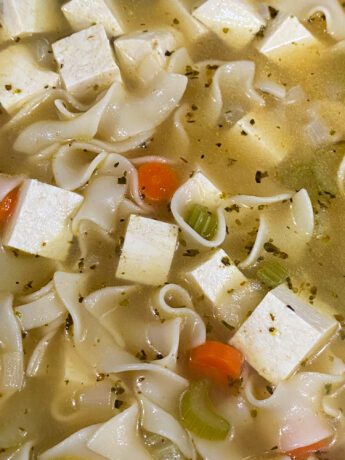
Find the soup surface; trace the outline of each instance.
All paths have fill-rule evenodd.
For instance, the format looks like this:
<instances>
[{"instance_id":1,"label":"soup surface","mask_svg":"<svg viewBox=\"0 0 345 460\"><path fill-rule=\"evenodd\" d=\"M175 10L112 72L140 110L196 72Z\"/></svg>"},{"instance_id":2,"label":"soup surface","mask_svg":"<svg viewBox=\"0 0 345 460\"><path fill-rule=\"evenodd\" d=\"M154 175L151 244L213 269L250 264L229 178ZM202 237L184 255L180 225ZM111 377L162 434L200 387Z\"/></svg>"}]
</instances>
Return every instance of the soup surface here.
<instances>
[{"instance_id":1,"label":"soup surface","mask_svg":"<svg viewBox=\"0 0 345 460\"><path fill-rule=\"evenodd\" d=\"M0 459L171 460L196 459L215 460L344 460L345 456L345 282L345 77L345 6L335 0L274 0L266 2L243 0L60 0L4 2L1 21L0 60L0 228Z\"/></svg>"}]
</instances>

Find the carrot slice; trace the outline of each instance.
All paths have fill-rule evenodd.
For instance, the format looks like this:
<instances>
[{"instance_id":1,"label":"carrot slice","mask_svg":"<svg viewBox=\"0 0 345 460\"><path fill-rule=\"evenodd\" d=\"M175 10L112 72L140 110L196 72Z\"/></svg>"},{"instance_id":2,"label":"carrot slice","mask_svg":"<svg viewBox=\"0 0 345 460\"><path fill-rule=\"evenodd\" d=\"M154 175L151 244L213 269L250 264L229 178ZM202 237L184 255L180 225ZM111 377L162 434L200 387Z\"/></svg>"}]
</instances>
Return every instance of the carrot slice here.
<instances>
[{"instance_id":1,"label":"carrot slice","mask_svg":"<svg viewBox=\"0 0 345 460\"><path fill-rule=\"evenodd\" d=\"M313 453L326 448L330 443L331 442L331 438L328 438L321 440L309 445L300 447L288 452L285 453L290 456L295 460L304 460Z\"/></svg>"},{"instance_id":2,"label":"carrot slice","mask_svg":"<svg viewBox=\"0 0 345 460\"><path fill-rule=\"evenodd\" d=\"M2 223L6 221L13 213L17 202L18 196L18 187L7 194L4 199L0 202L0 223Z\"/></svg>"},{"instance_id":3,"label":"carrot slice","mask_svg":"<svg viewBox=\"0 0 345 460\"><path fill-rule=\"evenodd\" d=\"M140 166L138 170L139 190L146 200L150 202L159 203L168 202L178 187L178 180L175 172L170 166L164 163L154 162L150 163L146 163Z\"/></svg>"},{"instance_id":4,"label":"carrot slice","mask_svg":"<svg viewBox=\"0 0 345 460\"><path fill-rule=\"evenodd\" d=\"M240 378L244 358L241 352L232 346L216 341L206 341L205 343L191 350L190 354L189 367L192 372L200 376L206 377L211 379L218 383L225 384L229 383L229 380L238 379Z\"/></svg>"}]
</instances>

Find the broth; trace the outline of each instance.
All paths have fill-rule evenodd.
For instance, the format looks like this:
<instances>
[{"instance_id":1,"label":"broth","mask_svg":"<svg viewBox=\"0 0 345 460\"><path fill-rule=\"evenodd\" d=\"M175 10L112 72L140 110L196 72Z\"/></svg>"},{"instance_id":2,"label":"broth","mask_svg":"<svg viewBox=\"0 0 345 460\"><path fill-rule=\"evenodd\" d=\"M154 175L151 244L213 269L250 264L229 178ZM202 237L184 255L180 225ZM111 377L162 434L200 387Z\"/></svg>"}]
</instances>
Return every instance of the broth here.
<instances>
[{"instance_id":1,"label":"broth","mask_svg":"<svg viewBox=\"0 0 345 460\"><path fill-rule=\"evenodd\" d=\"M124 154L129 159L145 156L161 156L172 161L181 185L199 168L220 189L226 199L236 195L272 196L290 190L295 192L305 187L311 199L315 218L315 235L306 243L294 240L292 231L282 235L280 225L287 215L287 204L278 203L255 210L255 218L248 209L235 209L225 212L228 234L222 247L237 264L248 256L255 242L260 216L265 214L273 238L270 242L287 255L285 263L288 268L290 282L295 292L320 309L340 316L345 315L344 288L345 244L341 230L344 226L345 201L338 189L335 174L345 152L342 133L338 142L315 145L307 136L305 127L315 103L320 101L330 131L338 134L344 113L332 108L337 102L341 108L344 100L343 52L328 51L335 44L327 33L322 18L304 22L305 27L322 40L327 51L321 51L317 59L306 52L287 65L274 64L256 49L261 36L239 51L234 51L212 33L193 42L182 37L182 45L187 47L193 62L192 70L187 68L188 86L182 102L187 108L181 120L188 139L187 144L173 126L173 115L169 116L155 131L150 140ZM136 396L132 389L135 378L140 378L141 373L95 374L93 369L78 369L80 358L74 348L72 335L63 323L52 338L37 376L26 379L22 390L3 400L0 415L0 444L3 459L8 458L15 447L29 440L34 440L34 455L40 454L82 428L97 423L102 423L131 406ZM91 223L83 237L88 249L86 257L81 253L79 237L73 236L69 258L63 263L2 247L0 254L0 289L15 294L14 305L22 305L22 297L38 290L52 279L56 270L77 273L88 273L89 278L86 295L108 286L122 286L128 283L114 277L119 258L118 246L122 244L126 229L126 220L120 219L115 230L106 237ZM266 106L253 108L255 114L272 113L278 122L264 128L268 139L279 129L283 134L285 143L290 146L290 153L278 164L255 148L249 149L245 133L242 141L231 137L231 128L242 114L230 111L230 107L245 105L244 115L253 104L246 96L239 105L232 90L224 97L226 106L216 124L209 123L210 101L213 79L222 62L249 60L255 62L255 81L275 82L288 92L294 87L302 88L305 95L294 103L260 92ZM15 138L36 121L59 119L52 100L47 100L12 128L0 132L0 172L7 174L20 174L56 185L51 157L19 153L13 147ZM156 287L140 286L114 320L131 332L125 348L144 362L155 359L153 345L143 352L136 349L135 329L156 319L152 303ZM137 0L117 1L125 26L126 33L168 27L180 29L179 21L175 24L171 14L159 1ZM269 426L263 424L270 420L275 423L274 416L249 417L246 430L241 426L235 431L236 445L232 446L234 459L247 459L269 452L271 436L266 436ZM168 280L194 292L184 273L208 255L208 251L192 243L181 234ZM232 327L228 328L222 312L211 307L205 299L193 293L193 303L206 324L207 338L227 342L233 333ZM109 404L84 409L81 395L91 382L89 373L93 374L93 385L119 382L126 391L120 397L113 390ZM29 46L35 54L45 39L51 43L74 32L61 14L58 32L20 39L21 43ZM25 367L38 343L52 327L48 325L23 334ZM335 443L323 458L338 460L344 458L343 429L334 419ZM151 208L149 216L170 223L175 223L169 207L165 205ZM176 372L190 379L187 367L188 350L180 349ZM344 347L341 333L331 343L337 359L345 359ZM248 313L268 292L261 284L246 308ZM47 68L56 71L56 63L49 52L42 61ZM257 264L242 271L250 278L255 279ZM66 374L66 357L70 353L71 377ZM222 390L214 390L213 401L222 400ZM312 360L301 369L305 373L315 365ZM3 111L1 118L4 126L11 118ZM206 80L199 62L210 61L206 66ZM73 373L86 377L84 381L73 380ZM87 183L76 191L84 195L88 187ZM190 8L195 8L201 2L190 2Z\"/></svg>"}]
</instances>

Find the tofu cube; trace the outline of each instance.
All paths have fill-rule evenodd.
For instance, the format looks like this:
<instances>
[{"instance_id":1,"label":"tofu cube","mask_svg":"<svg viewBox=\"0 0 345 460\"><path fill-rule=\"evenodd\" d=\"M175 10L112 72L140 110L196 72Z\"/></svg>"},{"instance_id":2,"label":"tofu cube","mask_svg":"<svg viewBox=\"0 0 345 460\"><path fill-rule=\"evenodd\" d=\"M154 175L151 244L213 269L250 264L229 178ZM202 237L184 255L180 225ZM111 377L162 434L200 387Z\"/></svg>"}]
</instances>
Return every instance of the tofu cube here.
<instances>
[{"instance_id":1,"label":"tofu cube","mask_svg":"<svg viewBox=\"0 0 345 460\"><path fill-rule=\"evenodd\" d=\"M24 181L19 191L19 196L15 211L4 228L3 241L3 245L29 253L57 260L64 260L68 254L72 233L70 229L70 221L80 205L84 198L78 194L50 185L31 179Z\"/></svg>"},{"instance_id":2,"label":"tofu cube","mask_svg":"<svg viewBox=\"0 0 345 460\"><path fill-rule=\"evenodd\" d=\"M120 74L119 69L114 60L109 41L106 34L104 27L100 25L96 25L55 42L52 46L55 58L59 66L60 74L67 90L77 95L83 95L92 91L97 91L101 88L109 86L116 78L120 79Z\"/></svg>"},{"instance_id":3,"label":"tofu cube","mask_svg":"<svg viewBox=\"0 0 345 460\"><path fill-rule=\"evenodd\" d=\"M108 36L113 37L119 36L124 32L120 22L118 12L114 9L110 9L104 0L71 0L62 6L62 11L74 31L78 31L93 26L91 25L99 24L103 25Z\"/></svg>"},{"instance_id":4,"label":"tofu cube","mask_svg":"<svg viewBox=\"0 0 345 460\"><path fill-rule=\"evenodd\" d=\"M186 201L191 202L196 202L204 205L212 209L220 206L222 193L201 171L197 171L182 187L184 187L186 191Z\"/></svg>"},{"instance_id":5,"label":"tofu cube","mask_svg":"<svg viewBox=\"0 0 345 460\"><path fill-rule=\"evenodd\" d=\"M129 221L121 254L116 274L117 278L144 284L156 286L164 284L167 280L176 247L178 232L178 226L136 215L131 215Z\"/></svg>"},{"instance_id":6,"label":"tofu cube","mask_svg":"<svg viewBox=\"0 0 345 460\"><path fill-rule=\"evenodd\" d=\"M281 285L269 292L247 320L243 324L230 341L231 344L243 352L245 358L249 363L259 374L270 382L276 384L288 378L301 364L307 358L321 349L338 327L337 321L325 314L321 313L313 307L303 301L285 286Z\"/></svg>"},{"instance_id":7,"label":"tofu cube","mask_svg":"<svg viewBox=\"0 0 345 460\"><path fill-rule=\"evenodd\" d=\"M183 0L160 0L158 4L158 9L163 12L162 16L165 20L167 24L172 25L177 30L181 31L184 36L189 40L194 42L199 40L206 36L209 32L207 28L199 21L193 17L189 9Z\"/></svg>"},{"instance_id":8,"label":"tofu cube","mask_svg":"<svg viewBox=\"0 0 345 460\"><path fill-rule=\"evenodd\" d=\"M0 16L1 28L6 31L10 38L21 37L27 36L36 33L56 32L59 28L61 22L62 16L60 9L60 0L5 0L1 2Z\"/></svg>"},{"instance_id":9,"label":"tofu cube","mask_svg":"<svg viewBox=\"0 0 345 460\"><path fill-rule=\"evenodd\" d=\"M287 128L287 124L284 120L280 120L278 115L272 110L263 109L255 112L250 112L237 121L227 134L227 138L230 144L239 149L247 155L256 155L260 154L263 158L273 164L281 162L285 157L294 147L290 133Z\"/></svg>"},{"instance_id":10,"label":"tofu cube","mask_svg":"<svg viewBox=\"0 0 345 460\"><path fill-rule=\"evenodd\" d=\"M216 307L222 307L226 303L226 299L233 290L246 283L247 279L231 260L223 249L220 249L215 252L205 261L190 271L185 274L187 278L198 292L202 294Z\"/></svg>"},{"instance_id":11,"label":"tofu cube","mask_svg":"<svg viewBox=\"0 0 345 460\"><path fill-rule=\"evenodd\" d=\"M114 45L117 58L122 72L126 74L132 80L138 79L142 82L147 83L153 80L156 75L166 66L167 61L166 52L173 52L176 48L176 41L174 35L170 31L161 30L144 33L140 32L121 37L115 41Z\"/></svg>"},{"instance_id":12,"label":"tofu cube","mask_svg":"<svg viewBox=\"0 0 345 460\"><path fill-rule=\"evenodd\" d=\"M45 69L37 65L29 49L23 45L15 45L7 48L0 52L0 102L2 106L7 112L11 114L30 98L42 92L47 88L57 85L59 80L59 74Z\"/></svg>"},{"instance_id":13,"label":"tofu cube","mask_svg":"<svg viewBox=\"0 0 345 460\"><path fill-rule=\"evenodd\" d=\"M299 21L295 16L288 15L280 12L272 23L272 27L265 32L265 38L259 43L258 50L270 59L279 63L284 63L285 60L289 64L291 58L296 58L299 54L304 53L312 48L320 48L321 44Z\"/></svg>"},{"instance_id":14,"label":"tofu cube","mask_svg":"<svg viewBox=\"0 0 345 460\"><path fill-rule=\"evenodd\" d=\"M208 0L193 12L193 16L209 28L231 47L238 49L242 48L252 41L257 33L266 25L266 22L250 2L243 0Z\"/></svg>"}]
</instances>

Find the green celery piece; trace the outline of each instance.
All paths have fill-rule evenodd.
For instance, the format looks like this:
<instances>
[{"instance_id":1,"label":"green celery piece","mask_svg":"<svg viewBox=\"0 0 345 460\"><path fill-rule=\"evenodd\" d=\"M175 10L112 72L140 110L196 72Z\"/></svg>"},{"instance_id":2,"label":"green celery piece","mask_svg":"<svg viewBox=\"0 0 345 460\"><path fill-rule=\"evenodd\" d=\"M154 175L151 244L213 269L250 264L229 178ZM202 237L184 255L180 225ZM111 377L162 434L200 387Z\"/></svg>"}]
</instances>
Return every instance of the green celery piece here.
<instances>
[{"instance_id":1,"label":"green celery piece","mask_svg":"<svg viewBox=\"0 0 345 460\"><path fill-rule=\"evenodd\" d=\"M202 217L202 212L203 206L199 205L193 205L189 212L186 222L193 228L194 228L197 223L197 222L201 215Z\"/></svg>"},{"instance_id":2,"label":"green celery piece","mask_svg":"<svg viewBox=\"0 0 345 460\"><path fill-rule=\"evenodd\" d=\"M208 393L209 383L205 380L200 380L191 383L189 387L182 396L180 404L180 415L183 426L197 436L204 439L211 440L224 440L228 435L230 428L230 424L213 410Z\"/></svg>"},{"instance_id":3,"label":"green celery piece","mask_svg":"<svg viewBox=\"0 0 345 460\"><path fill-rule=\"evenodd\" d=\"M286 268L278 262L271 260L273 261L268 261L257 271L256 275L258 279L269 287L273 288L284 282L288 278L289 274Z\"/></svg>"},{"instance_id":4,"label":"green celery piece","mask_svg":"<svg viewBox=\"0 0 345 460\"><path fill-rule=\"evenodd\" d=\"M192 228L201 236L206 239L211 240L214 236L216 232L217 226L217 218L213 213L209 211L207 207L199 204L194 204L189 211L186 219L186 223Z\"/></svg>"},{"instance_id":5,"label":"green celery piece","mask_svg":"<svg viewBox=\"0 0 345 460\"><path fill-rule=\"evenodd\" d=\"M217 220L215 216L211 213L208 213L207 220L205 223L202 235L204 238L209 240L213 238L216 232L217 226Z\"/></svg>"}]
</instances>

